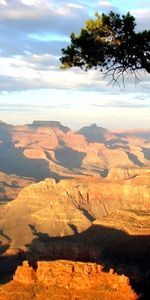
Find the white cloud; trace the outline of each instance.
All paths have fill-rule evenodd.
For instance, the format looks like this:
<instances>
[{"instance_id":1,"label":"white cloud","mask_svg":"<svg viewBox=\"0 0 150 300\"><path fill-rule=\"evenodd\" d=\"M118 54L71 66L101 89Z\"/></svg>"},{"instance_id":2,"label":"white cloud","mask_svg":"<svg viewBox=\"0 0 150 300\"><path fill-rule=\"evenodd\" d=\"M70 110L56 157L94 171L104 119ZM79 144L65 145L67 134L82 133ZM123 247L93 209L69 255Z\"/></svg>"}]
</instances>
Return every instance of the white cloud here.
<instances>
[{"instance_id":1,"label":"white cloud","mask_svg":"<svg viewBox=\"0 0 150 300\"><path fill-rule=\"evenodd\" d=\"M141 9L131 10L131 14L135 17L137 25L137 29L138 31L145 30L145 29L150 30L150 7L148 7Z\"/></svg>"},{"instance_id":2,"label":"white cloud","mask_svg":"<svg viewBox=\"0 0 150 300\"><path fill-rule=\"evenodd\" d=\"M71 1L65 0L52 1L48 0L17 0L5 1L0 0L0 4L4 4L0 12L2 30L0 34L0 48L1 53L0 62L1 67L0 72L1 80L0 87L1 91L6 90L12 91L17 90L37 89L44 88L54 88L63 89L67 91L68 89L93 91L94 89L98 91L111 91L111 86L107 88L107 83L104 79L102 73L92 70L88 72L73 69L68 71L61 71L59 68L59 56L61 53L61 48L66 47L68 41L62 41L64 37L69 37L70 31L78 32L80 27L84 27L84 22L88 17L87 6L88 8L88 0L85 6L83 1L79 0L75 3ZM137 17L138 24L148 24L149 20L149 13L147 9L130 11ZM142 81L135 89L137 92L148 93L150 88L149 83L150 76L142 77ZM113 9L112 1L99 1L99 8ZM133 90L135 80L131 79L126 85L125 92ZM97 1L92 2L93 9L92 14L97 4ZM52 40L46 40L46 36L51 36ZM57 36L57 41L52 39ZM39 39L34 38L39 36Z\"/></svg>"},{"instance_id":3,"label":"white cloud","mask_svg":"<svg viewBox=\"0 0 150 300\"><path fill-rule=\"evenodd\" d=\"M23 57L0 58L0 62L1 68L0 73L1 77L0 90L3 91L8 89L13 91L19 89L21 90L46 88L55 88L67 90L67 89L82 90L94 90L102 92L103 91L111 92L119 91L119 88L117 87L112 91L112 85L108 86L108 81L105 80L103 74L97 70L92 70L85 72L79 69L74 68L69 70L60 70L59 63L59 57L49 54L37 55L28 53ZM135 87L134 82L134 78L127 79L125 88L124 93L131 92L134 86L135 92L149 93L150 87L150 75L143 75L142 81ZM7 83L4 83L6 79Z\"/></svg>"},{"instance_id":4,"label":"white cloud","mask_svg":"<svg viewBox=\"0 0 150 300\"><path fill-rule=\"evenodd\" d=\"M9 91L21 90L46 88L69 89L74 89L85 90L92 88L96 88L100 90L104 89L105 83L103 80L99 81L94 80L90 74L91 73L86 73L79 71L80 72L75 72L71 70L67 72L63 71L49 70L45 71L41 71L31 68L30 68L28 64L26 66L22 61L19 67L11 65L10 67L8 66L1 74L0 90L3 91L11 90Z\"/></svg>"},{"instance_id":5,"label":"white cloud","mask_svg":"<svg viewBox=\"0 0 150 300\"><path fill-rule=\"evenodd\" d=\"M11 20L33 20L37 19L50 18L50 17L55 15L56 16L76 16L81 10L85 11L85 6L72 3L62 3L59 5L55 5L53 2L45 0L24 0L20 1L14 2L13 1L9 3L3 2L1 3L7 5L7 8L4 6L0 13L1 18Z\"/></svg>"},{"instance_id":6,"label":"white cloud","mask_svg":"<svg viewBox=\"0 0 150 300\"><path fill-rule=\"evenodd\" d=\"M68 3L67 6L73 8L82 9L86 7L80 4L70 3Z\"/></svg>"},{"instance_id":7,"label":"white cloud","mask_svg":"<svg viewBox=\"0 0 150 300\"><path fill-rule=\"evenodd\" d=\"M42 4L43 6L44 2L45 1L37 0L21 0L21 3L25 4L23 5L33 6L38 5L38 6Z\"/></svg>"},{"instance_id":8,"label":"white cloud","mask_svg":"<svg viewBox=\"0 0 150 300\"><path fill-rule=\"evenodd\" d=\"M104 13L109 13L111 11L118 12L118 8L115 6L114 5L112 2L108 1L99 1L98 4L98 12L100 9L101 14L102 13L106 12Z\"/></svg>"},{"instance_id":9,"label":"white cloud","mask_svg":"<svg viewBox=\"0 0 150 300\"><path fill-rule=\"evenodd\" d=\"M0 5L3 5L7 6L8 5L6 1L4 0L0 0Z\"/></svg>"},{"instance_id":10,"label":"white cloud","mask_svg":"<svg viewBox=\"0 0 150 300\"><path fill-rule=\"evenodd\" d=\"M101 6L112 7L112 4L108 1L100 1L99 4Z\"/></svg>"}]
</instances>

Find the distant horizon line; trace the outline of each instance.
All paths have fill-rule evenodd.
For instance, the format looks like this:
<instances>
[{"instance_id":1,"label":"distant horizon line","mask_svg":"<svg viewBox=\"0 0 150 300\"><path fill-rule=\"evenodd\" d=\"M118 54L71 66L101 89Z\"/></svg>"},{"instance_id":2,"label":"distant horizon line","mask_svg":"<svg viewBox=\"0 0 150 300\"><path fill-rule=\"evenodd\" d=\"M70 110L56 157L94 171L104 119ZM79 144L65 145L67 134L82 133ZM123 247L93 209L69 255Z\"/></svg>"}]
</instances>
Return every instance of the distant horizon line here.
<instances>
[{"instance_id":1,"label":"distant horizon line","mask_svg":"<svg viewBox=\"0 0 150 300\"><path fill-rule=\"evenodd\" d=\"M59 123L59 125L67 127L72 130L76 130L77 131L85 127L89 127L96 126L97 128L101 128L109 130L113 133L121 132L123 133L127 131L129 132L129 131L133 132L132 131L136 132L140 130L145 131L150 131L150 127L118 127L113 128L108 126L108 127L101 125L98 124L93 122L81 125L81 127L78 126L78 128L74 128L74 126L64 124L62 121L58 120L50 120L34 119L36 120L32 120L31 123L25 123L19 124L21 123L16 123L12 122L12 123L1 120L0 121L0 125L3 124L4 124L16 127L19 126L31 126L31 125L35 126L40 127L40 125L36 125L33 123L39 123L37 122L46 123ZM48 125L44 127L50 127ZM42 123L41 126L42 128Z\"/></svg>"}]
</instances>

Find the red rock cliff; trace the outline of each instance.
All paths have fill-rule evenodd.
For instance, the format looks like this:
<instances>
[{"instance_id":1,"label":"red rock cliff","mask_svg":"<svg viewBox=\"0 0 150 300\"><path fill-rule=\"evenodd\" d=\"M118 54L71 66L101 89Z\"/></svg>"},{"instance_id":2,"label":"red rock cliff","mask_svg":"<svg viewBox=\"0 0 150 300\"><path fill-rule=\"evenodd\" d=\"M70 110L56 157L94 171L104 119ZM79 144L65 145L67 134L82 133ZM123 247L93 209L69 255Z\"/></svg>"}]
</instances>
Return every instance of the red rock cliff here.
<instances>
[{"instance_id":1,"label":"red rock cliff","mask_svg":"<svg viewBox=\"0 0 150 300\"><path fill-rule=\"evenodd\" d=\"M45 297L46 297L49 290L49 293L53 287L53 292L57 297L58 291L63 290L65 295L59 299L85 299L85 294L87 299L116 299L120 300L131 299L138 299L137 295L133 291L129 283L129 279L123 275L117 275L111 268L108 274L102 270L102 266L94 263L87 263L68 261L60 260L58 261L47 262L45 261L41 261L37 263L37 268L36 273L33 268L29 266L28 262L24 262L23 265L18 267L14 276L14 281L11 283L14 285L18 284L18 288L21 284L23 291L25 286L28 291L32 291L32 297L33 295L33 289L35 289L35 296L31 299L45 299L40 297L45 294L45 287L46 291ZM37 287L37 286L40 286L40 293ZM47 299L54 299L52 295L51 296L52 298L44 298ZM76 298L72 295L78 295L78 297ZM72 294L68 297L71 290ZM20 300L21 298L21 291L20 293ZM28 299L30 299L29 294L28 295ZM9 296L9 291L7 293ZM26 286L30 286L29 288Z\"/></svg>"}]
</instances>

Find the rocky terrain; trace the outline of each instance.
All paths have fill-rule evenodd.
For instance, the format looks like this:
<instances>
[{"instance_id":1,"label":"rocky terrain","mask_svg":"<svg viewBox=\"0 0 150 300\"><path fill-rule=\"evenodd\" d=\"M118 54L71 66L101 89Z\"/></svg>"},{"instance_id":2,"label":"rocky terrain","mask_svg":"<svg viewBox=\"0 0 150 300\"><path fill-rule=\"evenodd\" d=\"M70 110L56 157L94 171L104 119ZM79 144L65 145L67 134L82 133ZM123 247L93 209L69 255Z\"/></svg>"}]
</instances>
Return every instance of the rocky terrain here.
<instances>
[{"instance_id":1,"label":"rocky terrain","mask_svg":"<svg viewBox=\"0 0 150 300\"><path fill-rule=\"evenodd\" d=\"M86 175L97 174L105 177L111 168L133 168L150 167L150 142L149 138L150 134L150 130L128 131L113 131L107 130L94 124L83 128L76 132L56 121L35 121L31 124L22 126L16 126L8 125L2 122L0 124L0 170L5 173L10 174L14 174L21 176L31 177L40 180L50 177L60 181L61 178L80 177Z\"/></svg>"},{"instance_id":2,"label":"rocky terrain","mask_svg":"<svg viewBox=\"0 0 150 300\"><path fill-rule=\"evenodd\" d=\"M0 300L15 300L22 299L26 300L35 299L39 300L58 299L74 300L76 299L81 300L85 299L93 300L100 299L107 300L111 299L126 300L126 299L131 300L138 299L138 297L132 289L129 283L129 279L125 275L118 276L111 268L108 273L104 272L102 267L96 264L67 261L63 261L45 262L38 262L36 272L25 260L22 266L18 267L13 278L13 281L0 287Z\"/></svg>"},{"instance_id":3,"label":"rocky terrain","mask_svg":"<svg viewBox=\"0 0 150 300\"><path fill-rule=\"evenodd\" d=\"M28 244L30 245L35 236L44 234L50 237L62 237L83 232L92 225L94 220L98 220L107 215L117 210L130 210L143 211L150 209L150 188L149 184L150 176L150 172L147 168L141 175L136 175L132 173L128 172L128 180L127 178L126 171L124 176L120 169L116 175L117 179L113 179L110 171L107 178L103 179L97 176L90 177L83 177L79 179L64 179L57 182L53 179L45 179L44 181L30 185L21 190L17 198L6 205L1 205L0 218L0 240L5 243L9 243L12 248L23 248ZM120 173L121 180L118 178ZM112 172L114 175L114 170Z\"/></svg>"},{"instance_id":4,"label":"rocky terrain","mask_svg":"<svg viewBox=\"0 0 150 300\"><path fill-rule=\"evenodd\" d=\"M13 174L9 174L11 175L1 172L0 173L0 204L5 203L12 200L16 198L23 187L27 186L36 181L35 179L27 177L20 177Z\"/></svg>"},{"instance_id":5,"label":"rocky terrain","mask_svg":"<svg viewBox=\"0 0 150 300\"><path fill-rule=\"evenodd\" d=\"M138 294L142 293L142 299L149 299L150 295L149 287L150 279L150 255L149 251L150 245L150 130L120 130L112 131L99 127L95 124L83 128L76 132L56 121L34 121L33 123L23 126L13 126L0 122L0 197L1 204L0 217L0 275L0 281L4 284L12 279L12 275L17 267L24 259L28 259L33 267L29 267L26 263L15 272L14 280L0 287L0 300L19 299L86 299L136 299L136 294L131 290L127 277L118 276L122 274L128 276L132 286ZM118 273L114 274L112 270L108 273L111 267ZM54 283L46 285L43 280ZM54 263L53 260L61 260ZM103 270L99 267L103 264ZM99 263L94 265L90 262Z\"/></svg>"},{"instance_id":6,"label":"rocky terrain","mask_svg":"<svg viewBox=\"0 0 150 300\"><path fill-rule=\"evenodd\" d=\"M103 178L99 176L86 176L74 179L63 179L58 182L53 179L46 179L38 183L32 184L22 189L16 199L6 204L1 205L0 218L0 273L7 279L9 273L11 276L18 264L26 257L31 261L61 259L80 261L98 262L105 265L106 269L113 267L117 273L127 275L130 279L134 286L142 287L148 285L144 278L149 278L149 270L150 256L149 252L150 244L150 184L150 172L148 168L142 169L130 169L114 168L109 171L107 177Z\"/></svg>"}]
</instances>

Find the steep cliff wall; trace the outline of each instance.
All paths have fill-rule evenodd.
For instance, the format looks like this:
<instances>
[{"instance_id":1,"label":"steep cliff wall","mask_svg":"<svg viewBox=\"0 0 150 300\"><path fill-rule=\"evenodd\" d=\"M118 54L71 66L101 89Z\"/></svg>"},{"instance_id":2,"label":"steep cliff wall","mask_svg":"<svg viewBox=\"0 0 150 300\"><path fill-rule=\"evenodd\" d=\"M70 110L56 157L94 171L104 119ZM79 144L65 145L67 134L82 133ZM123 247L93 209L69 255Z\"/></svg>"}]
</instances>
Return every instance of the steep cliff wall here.
<instances>
[{"instance_id":1,"label":"steep cliff wall","mask_svg":"<svg viewBox=\"0 0 150 300\"><path fill-rule=\"evenodd\" d=\"M91 226L93 221L107 215L116 210L147 210L150 206L150 192L149 179L150 173L145 173L145 174L126 180L112 180L108 179L102 180L97 177L78 179L62 180L58 183L53 179L47 179L44 181L28 186L21 191L17 199L6 205L2 209L0 213L0 239L4 242L9 241L11 247L22 247L27 244L30 244L33 239L37 237L56 237L61 237L81 233Z\"/></svg>"},{"instance_id":2,"label":"steep cliff wall","mask_svg":"<svg viewBox=\"0 0 150 300\"><path fill-rule=\"evenodd\" d=\"M85 299L92 300L97 299L110 300L134 300L138 298L132 289L129 283L129 279L125 275L118 276L112 269L107 273L102 271L102 266L90 263L83 263L68 261L64 261L47 262L38 262L36 271L25 262L24 261L23 266L18 267L14 276L14 281L0 287L0 299L5 300L16 299L25 300L36 299L40 300L47 299L45 300L52 299L50 300L58 299L73 300L77 299L81 300Z\"/></svg>"}]
</instances>

